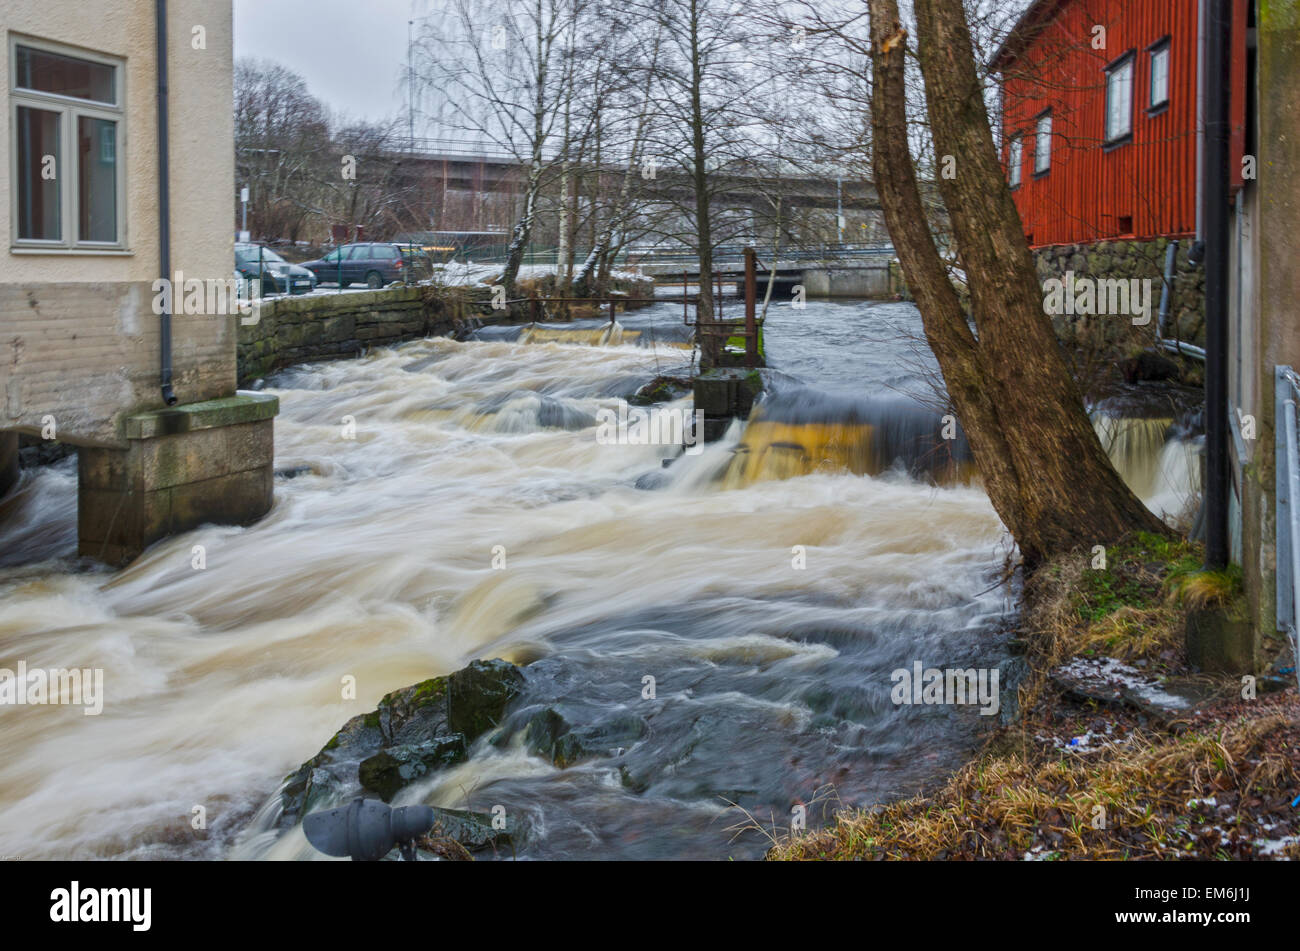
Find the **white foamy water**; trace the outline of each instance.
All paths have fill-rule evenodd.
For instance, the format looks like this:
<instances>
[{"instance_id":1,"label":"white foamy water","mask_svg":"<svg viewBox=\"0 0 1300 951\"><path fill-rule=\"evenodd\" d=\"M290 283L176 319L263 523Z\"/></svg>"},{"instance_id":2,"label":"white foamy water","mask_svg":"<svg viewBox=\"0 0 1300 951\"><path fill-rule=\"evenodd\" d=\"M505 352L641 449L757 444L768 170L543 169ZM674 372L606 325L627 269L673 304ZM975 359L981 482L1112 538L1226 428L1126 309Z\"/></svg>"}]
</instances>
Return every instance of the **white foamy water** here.
<instances>
[{"instance_id":1,"label":"white foamy water","mask_svg":"<svg viewBox=\"0 0 1300 951\"><path fill-rule=\"evenodd\" d=\"M741 431L663 470L664 447L601 445L594 415L685 358L674 348L433 340L374 352L363 359L307 367L277 377L276 466L309 466L312 472L278 481L271 514L250 528L206 527L160 543L120 573L75 564L75 471L66 465L29 476L0 531L0 550L27 555L54 547L55 560L0 569L0 666L104 668L106 700L102 716L58 706L0 709L0 854L27 858L309 856L299 831L279 838L248 824L285 775L316 753L349 717L371 710L385 693L488 656L535 662L540 701L628 711L646 719L650 732L627 756L639 785L629 789L608 759L560 770L516 747L476 749L471 761L408 793L440 805L476 807L501 802L525 820L537 856L720 857L734 853L723 797L778 814L832 783L846 802L907 793L960 760L984 725L949 712L891 706L889 672L919 659L928 666L995 661L1002 655L994 627L1009 609L1009 593L994 586L1009 541L979 488L933 488L899 476L865 477L831 471L726 489L718 482ZM830 310L838 328L871 317L871 305ZM639 699L646 674L658 679L658 700ZM206 549L206 569L190 566L195 544ZM198 806L206 810L207 832L190 828ZM343 679L356 678L356 700L343 700ZM860 372L842 350L848 380ZM793 567L798 545L807 567Z\"/></svg>"}]
</instances>

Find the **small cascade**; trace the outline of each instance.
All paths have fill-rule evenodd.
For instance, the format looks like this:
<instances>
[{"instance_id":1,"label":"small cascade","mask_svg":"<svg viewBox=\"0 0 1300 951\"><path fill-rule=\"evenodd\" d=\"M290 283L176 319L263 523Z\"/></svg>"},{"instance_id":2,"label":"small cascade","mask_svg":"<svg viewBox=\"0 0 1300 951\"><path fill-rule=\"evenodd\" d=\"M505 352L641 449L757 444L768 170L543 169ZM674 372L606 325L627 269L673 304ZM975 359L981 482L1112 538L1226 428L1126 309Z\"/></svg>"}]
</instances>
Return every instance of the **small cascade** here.
<instances>
[{"instance_id":1,"label":"small cascade","mask_svg":"<svg viewBox=\"0 0 1300 951\"><path fill-rule=\"evenodd\" d=\"M523 329L517 338L517 342L526 344L545 343L566 343L590 346L615 346L635 342L641 335L641 331L625 330L620 323L602 322L594 327L590 325L574 326L558 326L542 324L535 324Z\"/></svg>"},{"instance_id":2,"label":"small cascade","mask_svg":"<svg viewBox=\"0 0 1300 951\"><path fill-rule=\"evenodd\" d=\"M567 323L535 323L524 326L485 326L474 331L469 339L485 342L511 342L525 344L539 344L554 343L598 347L633 346L645 348L668 347L679 349L691 349L693 345L692 329L678 321L653 320L636 314L627 314L622 321L594 320L580 320Z\"/></svg>"},{"instance_id":3,"label":"small cascade","mask_svg":"<svg viewBox=\"0 0 1300 951\"><path fill-rule=\"evenodd\" d=\"M1171 417L1128 417L1099 412L1093 415L1094 427L1114 466L1126 483L1151 510L1163 518L1177 520L1188 518L1195 506L1200 490L1199 451L1196 439L1189 436L1184 427Z\"/></svg>"},{"instance_id":4,"label":"small cascade","mask_svg":"<svg viewBox=\"0 0 1300 951\"><path fill-rule=\"evenodd\" d=\"M944 415L908 398L883 399L859 398L827 394L801 388L775 394L756 407L742 435L722 482L731 489L762 481L781 480L818 471L848 471L858 475L875 475L896 468L915 478L945 484L970 481L974 475L970 448L955 421L946 428Z\"/></svg>"}]
</instances>

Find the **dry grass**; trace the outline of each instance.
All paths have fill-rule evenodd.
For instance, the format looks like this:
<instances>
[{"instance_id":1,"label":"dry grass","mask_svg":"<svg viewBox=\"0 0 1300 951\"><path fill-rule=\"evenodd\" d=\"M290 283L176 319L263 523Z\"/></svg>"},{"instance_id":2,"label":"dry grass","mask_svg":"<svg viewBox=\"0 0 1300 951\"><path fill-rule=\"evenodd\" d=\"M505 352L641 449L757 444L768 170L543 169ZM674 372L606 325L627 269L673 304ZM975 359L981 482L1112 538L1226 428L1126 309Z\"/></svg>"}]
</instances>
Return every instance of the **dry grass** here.
<instances>
[{"instance_id":1,"label":"dry grass","mask_svg":"<svg viewBox=\"0 0 1300 951\"><path fill-rule=\"evenodd\" d=\"M1188 718L1176 736L1134 712L1079 705L1061 695L1046 674L1072 657L1101 655L1145 662L1149 671L1181 671L1185 611L1198 605L1231 599L1239 589L1230 576L1208 578L1200 572L1197 548L1144 535L1109 552L1106 569L1093 569L1086 553L1047 565L1026 582L1021 628L1032 673L1020 687L1021 722L994 735L980 755L932 794L865 810L842 810L824 831L778 838L767 857L774 860L983 859L1217 859L1261 857L1265 840L1292 841L1270 857L1300 857L1300 811L1289 805L1300 782L1300 707L1294 689L1252 702L1234 700ZM1080 747L1070 743L1082 733L1091 739Z\"/></svg>"},{"instance_id":2,"label":"dry grass","mask_svg":"<svg viewBox=\"0 0 1300 951\"><path fill-rule=\"evenodd\" d=\"M895 803L873 812L842 813L825 831L782 840L768 855L775 860L978 859L1064 858L1069 859L1237 858L1255 854L1257 840L1272 835L1253 809L1235 808L1262 800L1280 813L1289 806L1281 790L1297 781L1297 729L1283 716L1269 715L1256 719L1241 718L1218 732L1190 732L1176 738L1154 734L1137 734L1092 753L1071 752L1040 743L1039 748L1007 753L989 752L957 774L935 795ZM1189 807L1189 801L1213 799L1215 807ZM1300 859L1300 847L1293 845L1284 853ZM1228 814L1216 807L1225 803L1235 804ZM1289 752L1274 749L1281 742Z\"/></svg>"}]
</instances>

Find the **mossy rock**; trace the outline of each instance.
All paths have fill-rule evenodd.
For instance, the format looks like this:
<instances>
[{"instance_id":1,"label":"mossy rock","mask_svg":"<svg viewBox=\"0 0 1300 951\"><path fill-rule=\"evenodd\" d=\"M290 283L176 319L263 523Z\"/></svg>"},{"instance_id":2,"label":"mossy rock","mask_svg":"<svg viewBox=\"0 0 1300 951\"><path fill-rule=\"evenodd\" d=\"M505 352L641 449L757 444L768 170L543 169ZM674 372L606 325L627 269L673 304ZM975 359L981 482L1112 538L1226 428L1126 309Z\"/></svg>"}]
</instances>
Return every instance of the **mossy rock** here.
<instances>
[{"instance_id":1,"label":"mossy rock","mask_svg":"<svg viewBox=\"0 0 1300 951\"><path fill-rule=\"evenodd\" d=\"M430 773L464 761L466 757L465 738L459 734L448 734L424 743L390 747L360 762L357 775L363 789L374 793L387 802L400 790Z\"/></svg>"},{"instance_id":2,"label":"mossy rock","mask_svg":"<svg viewBox=\"0 0 1300 951\"><path fill-rule=\"evenodd\" d=\"M503 660L476 661L448 677L447 692L448 723L451 731L463 734L467 743L471 743L481 735L494 728L502 721L506 708L521 692L525 681L523 673L515 666Z\"/></svg>"},{"instance_id":3,"label":"mossy rock","mask_svg":"<svg viewBox=\"0 0 1300 951\"><path fill-rule=\"evenodd\" d=\"M519 669L503 660L478 661L450 675L427 680L386 694L375 710L353 717L315 756L285 778L280 794L282 810L281 828L295 823L312 810L353 796L363 787L388 798L399 788L430 772L463 760L471 742L502 720L506 707L521 691L525 677Z\"/></svg>"}]
</instances>

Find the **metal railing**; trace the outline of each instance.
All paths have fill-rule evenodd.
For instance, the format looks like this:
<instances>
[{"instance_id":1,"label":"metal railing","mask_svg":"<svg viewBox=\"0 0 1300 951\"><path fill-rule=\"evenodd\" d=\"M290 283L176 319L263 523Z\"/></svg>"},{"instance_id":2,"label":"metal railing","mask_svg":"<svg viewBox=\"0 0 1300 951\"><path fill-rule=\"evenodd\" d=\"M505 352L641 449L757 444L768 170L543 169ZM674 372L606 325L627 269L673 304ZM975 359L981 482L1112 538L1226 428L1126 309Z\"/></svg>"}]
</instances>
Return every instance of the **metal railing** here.
<instances>
[{"instance_id":1,"label":"metal railing","mask_svg":"<svg viewBox=\"0 0 1300 951\"><path fill-rule=\"evenodd\" d=\"M1300 378L1291 366L1277 366L1275 370L1276 518L1276 551L1277 627L1289 635L1296 660L1300 660L1300 505ZM1297 680L1300 684L1300 663L1296 663Z\"/></svg>"},{"instance_id":2,"label":"metal railing","mask_svg":"<svg viewBox=\"0 0 1300 951\"><path fill-rule=\"evenodd\" d=\"M876 257L895 253L891 243L860 245L828 245L817 247L789 247L770 252L777 261L816 262L861 257ZM627 251L629 259L642 264L687 263L698 260L698 252L686 250L643 250L634 248ZM744 246L732 246L724 245L715 249L713 255L714 264L744 261Z\"/></svg>"}]
</instances>

